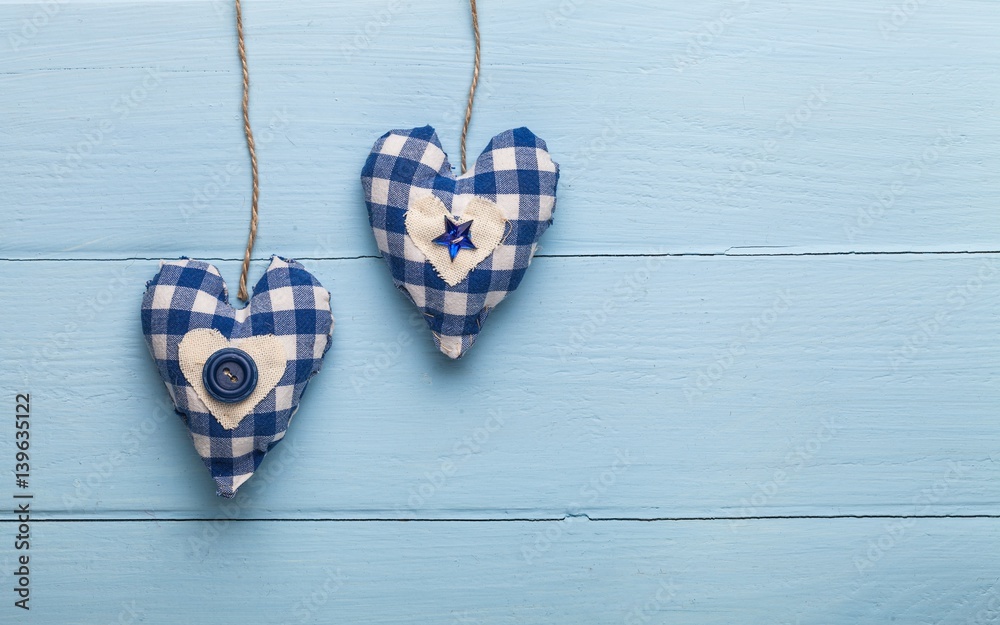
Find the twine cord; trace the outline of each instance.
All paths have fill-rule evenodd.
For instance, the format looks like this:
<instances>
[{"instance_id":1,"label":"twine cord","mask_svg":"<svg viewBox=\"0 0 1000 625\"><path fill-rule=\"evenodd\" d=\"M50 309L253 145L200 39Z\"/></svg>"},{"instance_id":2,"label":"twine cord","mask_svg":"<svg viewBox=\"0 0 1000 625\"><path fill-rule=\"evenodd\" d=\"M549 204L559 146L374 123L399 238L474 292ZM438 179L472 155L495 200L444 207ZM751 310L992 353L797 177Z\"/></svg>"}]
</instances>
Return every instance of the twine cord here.
<instances>
[{"instance_id":1,"label":"twine cord","mask_svg":"<svg viewBox=\"0 0 1000 625\"><path fill-rule=\"evenodd\" d=\"M247 289L247 277L258 226L258 204L259 196L258 165L254 139L249 116L249 91L250 85L247 58L244 39L241 6L240 0L235 0L235 6L239 56L241 61L243 78L243 90L242 105L244 128L251 165L252 175L252 188L251 219L249 233L243 261L238 294L238 298L245 303L249 300Z\"/></svg>"},{"instance_id":2,"label":"twine cord","mask_svg":"<svg viewBox=\"0 0 1000 625\"><path fill-rule=\"evenodd\" d=\"M242 68L243 82L243 90L242 105L244 128L251 165L252 181L251 222L244 256L239 284L238 298L245 303L249 299L247 288L247 277L258 226L259 181L257 157L249 113L249 93L250 83L242 20L241 0L235 0L235 7L239 54ZM471 121L474 100L479 78L481 53L480 36L476 0L470 0L470 4L475 46L474 66L464 121L461 136L461 165L463 174L467 171L466 144L468 131Z\"/></svg>"},{"instance_id":3,"label":"twine cord","mask_svg":"<svg viewBox=\"0 0 1000 625\"><path fill-rule=\"evenodd\" d=\"M480 67L480 35L476 0L470 0L472 23L475 41L475 49L474 66L471 84L468 97L468 102L461 135L461 167L463 175L467 171L466 162L466 143L467 135L472 115L474 99L479 77Z\"/></svg>"}]
</instances>

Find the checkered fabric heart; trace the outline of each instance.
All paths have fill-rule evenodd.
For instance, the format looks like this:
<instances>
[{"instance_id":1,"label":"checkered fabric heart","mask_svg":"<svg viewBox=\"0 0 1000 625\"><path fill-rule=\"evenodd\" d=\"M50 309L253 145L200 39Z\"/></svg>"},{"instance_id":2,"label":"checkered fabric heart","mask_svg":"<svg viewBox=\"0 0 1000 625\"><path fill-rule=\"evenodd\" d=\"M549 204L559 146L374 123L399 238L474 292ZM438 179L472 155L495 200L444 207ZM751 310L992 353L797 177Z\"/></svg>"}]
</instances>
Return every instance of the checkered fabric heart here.
<instances>
[{"instance_id":1,"label":"checkered fabric heart","mask_svg":"<svg viewBox=\"0 0 1000 625\"><path fill-rule=\"evenodd\" d=\"M469 172L456 178L432 126L406 130L393 130L377 139L361 175L372 230L383 258L387 261L396 287L403 291L424 315L439 349L450 358L459 358L473 345L490 311L519 285L535 253L538 240L552 222L559 168L549 155L545 143L525 127L506 131L494 137Z\"/></svg>"},{"instance_id":2,"label":"checkered fabric heart","mask_svg":"<svg viewBox=\"0 0 1000 625\"><path fill-rule=\"evenodd\" d=\"M254 473L269 450L283 438L309 380L321 369L323 357L329 347L333 323L329 294L309 272L297 262L273 257L267 271L254 288L247 307L235 310L230 304L227 287L218 270L208 263L187 259L161 262L159 273L148 283L142 305L141 320L147 344L178 413L188 427L196 449L216 481L219 495L232 498L238 488ZM255 393L238 402L224 404L209 397L199 374L209 354L227 346L251 355L260 372Z\"/></svg>"}]
</instances>

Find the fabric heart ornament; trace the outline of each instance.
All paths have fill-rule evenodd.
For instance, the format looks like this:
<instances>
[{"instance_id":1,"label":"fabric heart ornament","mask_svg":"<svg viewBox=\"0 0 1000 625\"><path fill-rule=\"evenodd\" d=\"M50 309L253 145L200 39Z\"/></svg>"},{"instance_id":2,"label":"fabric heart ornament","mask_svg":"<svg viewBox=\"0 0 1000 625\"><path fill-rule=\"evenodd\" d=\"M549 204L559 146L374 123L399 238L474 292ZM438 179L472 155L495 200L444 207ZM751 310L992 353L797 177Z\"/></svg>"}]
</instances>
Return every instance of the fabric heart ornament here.
<instances>
[{"instance_id":1,"label":"fabric heart ornament","mask_svg":"<svg viewBox=\"0 0 1000 625\"><path fill-rule=\"evenodd\" d=\"M519 285L537 249L538 240L552 222L559 168L550 156L545 143L526 128L508 130L494 137L469 171L456 177L432 126L392 131L378 138L365 164L361 178L371 225L379 250L388 264L396 287L406 294L425 317L439 350L451 358L460 358L474 344L490 311Z\"/></svg>"},{"instance_id":2,"label":"fabric heart ornament","mask_svg":"<svg viewBox=\"0 0 1000 625\"><path fill-rule=\"evenodd\" d=\"M161 262L159 273L148 283L142 305L142 325L147 344L178 413L187 425L195 447L217 484L219 496L230 497L254 473L269 450L283 438L310 379L320 371L324 355L329 348L333 323L329 294L301 264L273 256L269 267L254 289L247 307L235 310L230 304L227 287L218 270L212 264L188 259Z\"/></svg>"}]
</instances>

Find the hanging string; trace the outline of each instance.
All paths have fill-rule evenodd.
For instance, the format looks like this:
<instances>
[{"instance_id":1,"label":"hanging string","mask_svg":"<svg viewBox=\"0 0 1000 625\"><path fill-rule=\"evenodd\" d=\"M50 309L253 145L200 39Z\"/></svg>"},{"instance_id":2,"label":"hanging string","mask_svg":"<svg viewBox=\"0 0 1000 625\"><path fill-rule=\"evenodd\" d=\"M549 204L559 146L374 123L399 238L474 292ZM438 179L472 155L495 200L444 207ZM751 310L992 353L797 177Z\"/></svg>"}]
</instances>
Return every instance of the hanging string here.
<instances>
[{"instance_id":1,"label":"hanging string","mask_svg":"<svg viewBox=\"0 0 1000 625\"><path fill-rule=\"evenodd\" d=\"M472 22L475 41L475 51L473 75L468 97L468 102L461 137L461 167L463 175L466 171L466 143L467 135L471 119L474 99L479 77L480 67L480 36L476 0L470 0Z\"/></svg>"},{"instance_id":2,"label":"hanging string","mask_svg":"<svg viewBox=\"0 0 1000 625\"><path fill-rule=\"evenodd\" d=\"M247 277L253 249L257 232L258 216L259 185L258 180L258 165L254 139L249 116L249 75L243 30L241 4L240 0L235 0L235 5L239 55L241 60L243 77L243 90L242 105L244 128L251 163L252 177L252 189L251 218L249 234L243 261L238 294L237 298L244 302L248 301L249 297L247 291Z\"/></svg>"}]
</instances>

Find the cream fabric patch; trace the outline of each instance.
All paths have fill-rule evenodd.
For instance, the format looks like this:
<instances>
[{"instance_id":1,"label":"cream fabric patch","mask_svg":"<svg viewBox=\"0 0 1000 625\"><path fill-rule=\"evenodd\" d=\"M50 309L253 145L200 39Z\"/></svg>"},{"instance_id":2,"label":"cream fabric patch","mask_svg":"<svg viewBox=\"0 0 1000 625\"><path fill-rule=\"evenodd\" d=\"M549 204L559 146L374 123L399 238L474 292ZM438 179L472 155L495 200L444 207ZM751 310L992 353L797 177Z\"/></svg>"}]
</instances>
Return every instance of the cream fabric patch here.
<instances>
[{"instance_id":1,"label":"cream fabric patch","mask_svg":"<svg viewBox=\"0 0 1000 625\"><path fill-rule=\"evenodd\" d=\"M185 334L178 346L178 359L182 373L210 414L227 430L235 429L239 424L271 390L275 388L283 376L287 366L286 352L280 340L273 335L254 336L230 342L218 330L202 328L192 330ZM227 347L238 348L250 355L258 369L258 380L255 389L245 400L234 403L221 402L212 397L205 388L202 375L205 363L212 354Z\"/></svg>"},{"instance_id":2,"label":"cream fabric patch","mask_svg":"<svg viewBox=\"0 0 1000 625\"><path fill-rule=\"evenodd\" d=\"M507 221L497 205L493 202L481 197L473 197L459 216L450 213L442 201L433 195L424 195L412 201L406 212L405 223L407 233L415 245L425 256L445 283L452 287L462 282L471 271L491 254L502 243L507 227ZM462 249L453 261L447 248L432 241L444 233L446 217L456 224L473 221L469 235L476 249ZM456 204L461 199L456 196Z\"/></svg>"}]
</instances>

